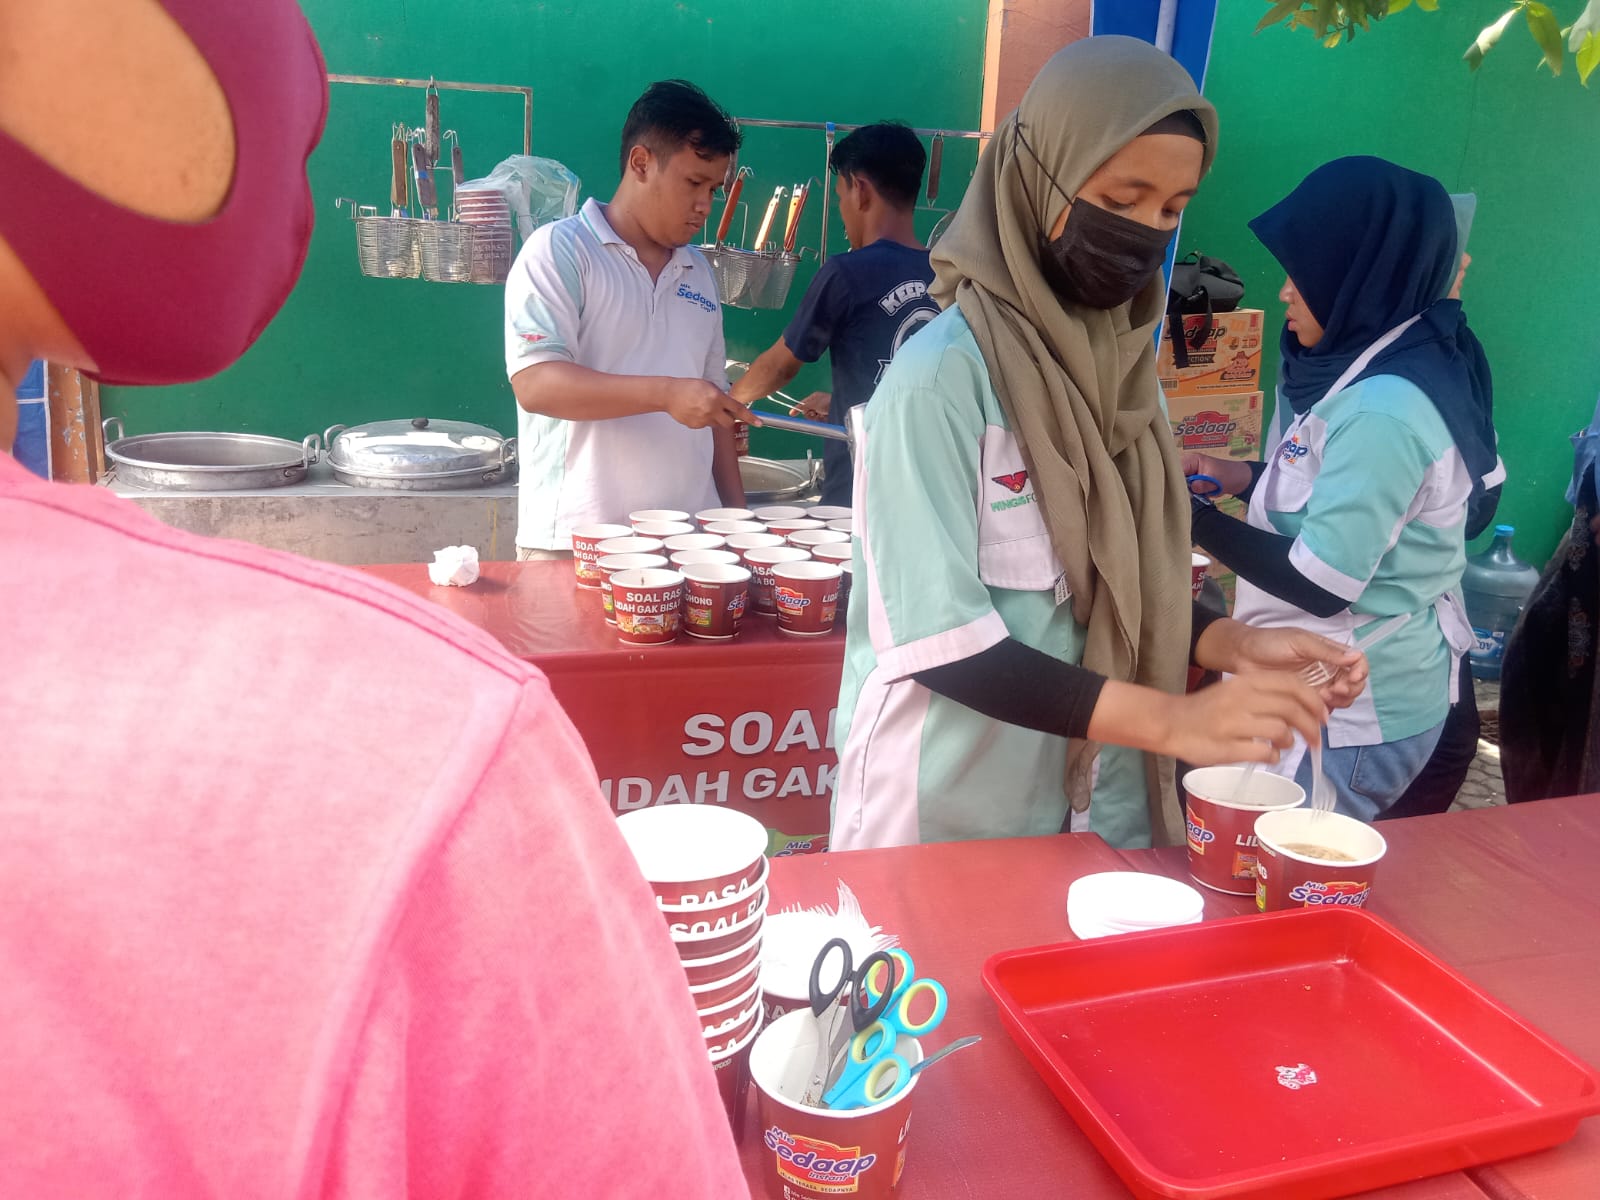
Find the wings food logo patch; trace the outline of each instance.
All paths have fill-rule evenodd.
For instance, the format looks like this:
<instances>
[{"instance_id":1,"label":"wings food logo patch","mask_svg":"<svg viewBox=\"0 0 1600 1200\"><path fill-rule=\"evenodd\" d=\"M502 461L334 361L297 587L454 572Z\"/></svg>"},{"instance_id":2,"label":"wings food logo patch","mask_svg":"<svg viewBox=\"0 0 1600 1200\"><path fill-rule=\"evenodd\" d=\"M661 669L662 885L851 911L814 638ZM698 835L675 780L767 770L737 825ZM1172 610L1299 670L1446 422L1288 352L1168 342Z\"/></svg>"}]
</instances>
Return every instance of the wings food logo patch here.
<instances>
[{"instance_id":1,"label":"wings food logo patch","mask_svg":"<svg viewBox=\"0 0 1600 1200\"><path fill-rule=\"evenodd\" d=\"M993 481L1015 494L1020 494L1026 485L1028 478L1028 472L1024 470L1008 474L992 477Z\"/></svg>"}]
</instances>

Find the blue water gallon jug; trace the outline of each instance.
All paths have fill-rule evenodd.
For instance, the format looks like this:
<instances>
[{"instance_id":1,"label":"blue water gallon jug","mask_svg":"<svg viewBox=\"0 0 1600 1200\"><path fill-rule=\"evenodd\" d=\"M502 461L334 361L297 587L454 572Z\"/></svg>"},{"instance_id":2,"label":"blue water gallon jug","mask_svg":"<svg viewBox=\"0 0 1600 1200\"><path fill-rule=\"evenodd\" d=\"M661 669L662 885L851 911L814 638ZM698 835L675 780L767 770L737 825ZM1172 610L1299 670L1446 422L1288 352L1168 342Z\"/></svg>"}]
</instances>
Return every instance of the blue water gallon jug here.
<instances>
[{"instance_id":1,"label":"blue water gallon jug","mask_svg":"<svg viewBox=\"0 0 1600 1200\"><path fill-rule=\"evenodd\" d=\"M1540 578L1540 571L1516 558L1512 549L1514 527L1507 525L1497 525L1491 546L1469 559L1463 574L1463 590L1467 613L1474 631L1474 644L1470 656L1474 677L1481 680L1499 680L1506 640Z\"/></svg>"}]
</instances>

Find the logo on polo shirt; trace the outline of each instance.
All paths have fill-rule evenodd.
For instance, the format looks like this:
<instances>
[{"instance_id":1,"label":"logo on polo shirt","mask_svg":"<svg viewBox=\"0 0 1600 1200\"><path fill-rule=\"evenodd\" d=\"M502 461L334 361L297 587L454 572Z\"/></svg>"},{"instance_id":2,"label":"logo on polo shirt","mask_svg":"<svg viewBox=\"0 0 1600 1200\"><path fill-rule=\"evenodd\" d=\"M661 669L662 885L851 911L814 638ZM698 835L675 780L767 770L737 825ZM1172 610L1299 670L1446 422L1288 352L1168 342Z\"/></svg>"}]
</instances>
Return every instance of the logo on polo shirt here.
<instances>
[{"instance_id":1,"label":"logo on polo shirt","mask_svg":"<svg viewBox=\"0 0 1600 1200\"><path fill-rule=\"evenodd\" d=\"M1309 446L1303 445L1299 442L1298 435L1294 435L1283 447L1280 456L1284 465L1289 466L1296 465L1309 454Z\"/></svg>"},{"instance_id":2,"label":"logo on polo shirt","mask_svg":"<svg viewBox=\"0 0 1600 1200\"><path fill-rule=\"evenodd\" d=\"M716 311L717 305L715 301L692 289L686 283L680 283L676 291L677 296L698 305L705 311L709 313Z\"/></svg>"},{"instance_id":3,"label":"logo on polo shirt","mask_svg":"<svg viewBox=\"0 0 1600 1200\"><path fill-rule=\"evenodd\" d=\"M993 481L1015 494L1020 494L1026 485L1028 478L1028 472L1024 470L1008 474L992 477Z\"/></svg>"}]
</instances>

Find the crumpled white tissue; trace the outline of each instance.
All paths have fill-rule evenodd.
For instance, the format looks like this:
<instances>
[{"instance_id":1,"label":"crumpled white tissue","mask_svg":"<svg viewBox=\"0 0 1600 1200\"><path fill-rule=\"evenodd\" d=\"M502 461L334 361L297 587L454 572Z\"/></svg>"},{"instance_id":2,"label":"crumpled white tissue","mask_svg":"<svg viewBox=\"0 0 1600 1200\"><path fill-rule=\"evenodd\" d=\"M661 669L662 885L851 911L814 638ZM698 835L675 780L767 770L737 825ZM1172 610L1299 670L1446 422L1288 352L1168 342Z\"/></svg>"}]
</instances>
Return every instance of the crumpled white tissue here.
<instances>
[{"instance_id":1,"label":"crumpled white tissue","mask_svg":"<svg viewBox=\"0 0 1600 1200\"><path fill-rule=\"evenodd\" d=\"M473 546L462 545L443 548L434 552L434 561L428 565L429 577L433 584L440 586L467 586L477 581L480 575L478 550Z\"/></svg>"}]
</instances>

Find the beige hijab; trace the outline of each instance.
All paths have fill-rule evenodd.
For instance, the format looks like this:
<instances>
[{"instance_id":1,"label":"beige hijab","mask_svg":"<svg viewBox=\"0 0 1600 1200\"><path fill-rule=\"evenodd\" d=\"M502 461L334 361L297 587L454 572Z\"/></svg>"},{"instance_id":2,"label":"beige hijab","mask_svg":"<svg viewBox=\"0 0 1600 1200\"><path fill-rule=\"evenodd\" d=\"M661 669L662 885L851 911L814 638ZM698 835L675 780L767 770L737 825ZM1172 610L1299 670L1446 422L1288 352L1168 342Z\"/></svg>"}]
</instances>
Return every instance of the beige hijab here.
<instances>
[{"instance_id":1,"label":"beige hijab","mask_svg":"<svg viewBox=\"0 0 1600 1200\"><path fill-rule=\"evenodd\" d=\"M1179 63L1140 39L1101 35L1071 44L1051 57L985 150L958 212L932 252L939 305L958 303L976 339L1029 469L1055 551L1064 567L1074 615L1087 631L1083 665L1110 678L1180 692L1185 680L1190 631L1189 500L1160 396L1154 361L1154 335L1164 310L1165 289L1159 273L1132 302L1107 312L1062 303L1039 267L1040 235L1052 229L1067 201L1050 177L1072 196L1110 157L1161 118L1186 109L1195 113L1206 133L1204 167L1209 170L1217 139L1216 114ZM1075 742L1069 751L1066 792L1079 810L1088 804L1090 771L1099 746ZM1150 828L1157 843L1175 841L1182 822L1152 787ZM1037 159L1017 142L1018 122Z\"/></svg>"}]
</instances>

